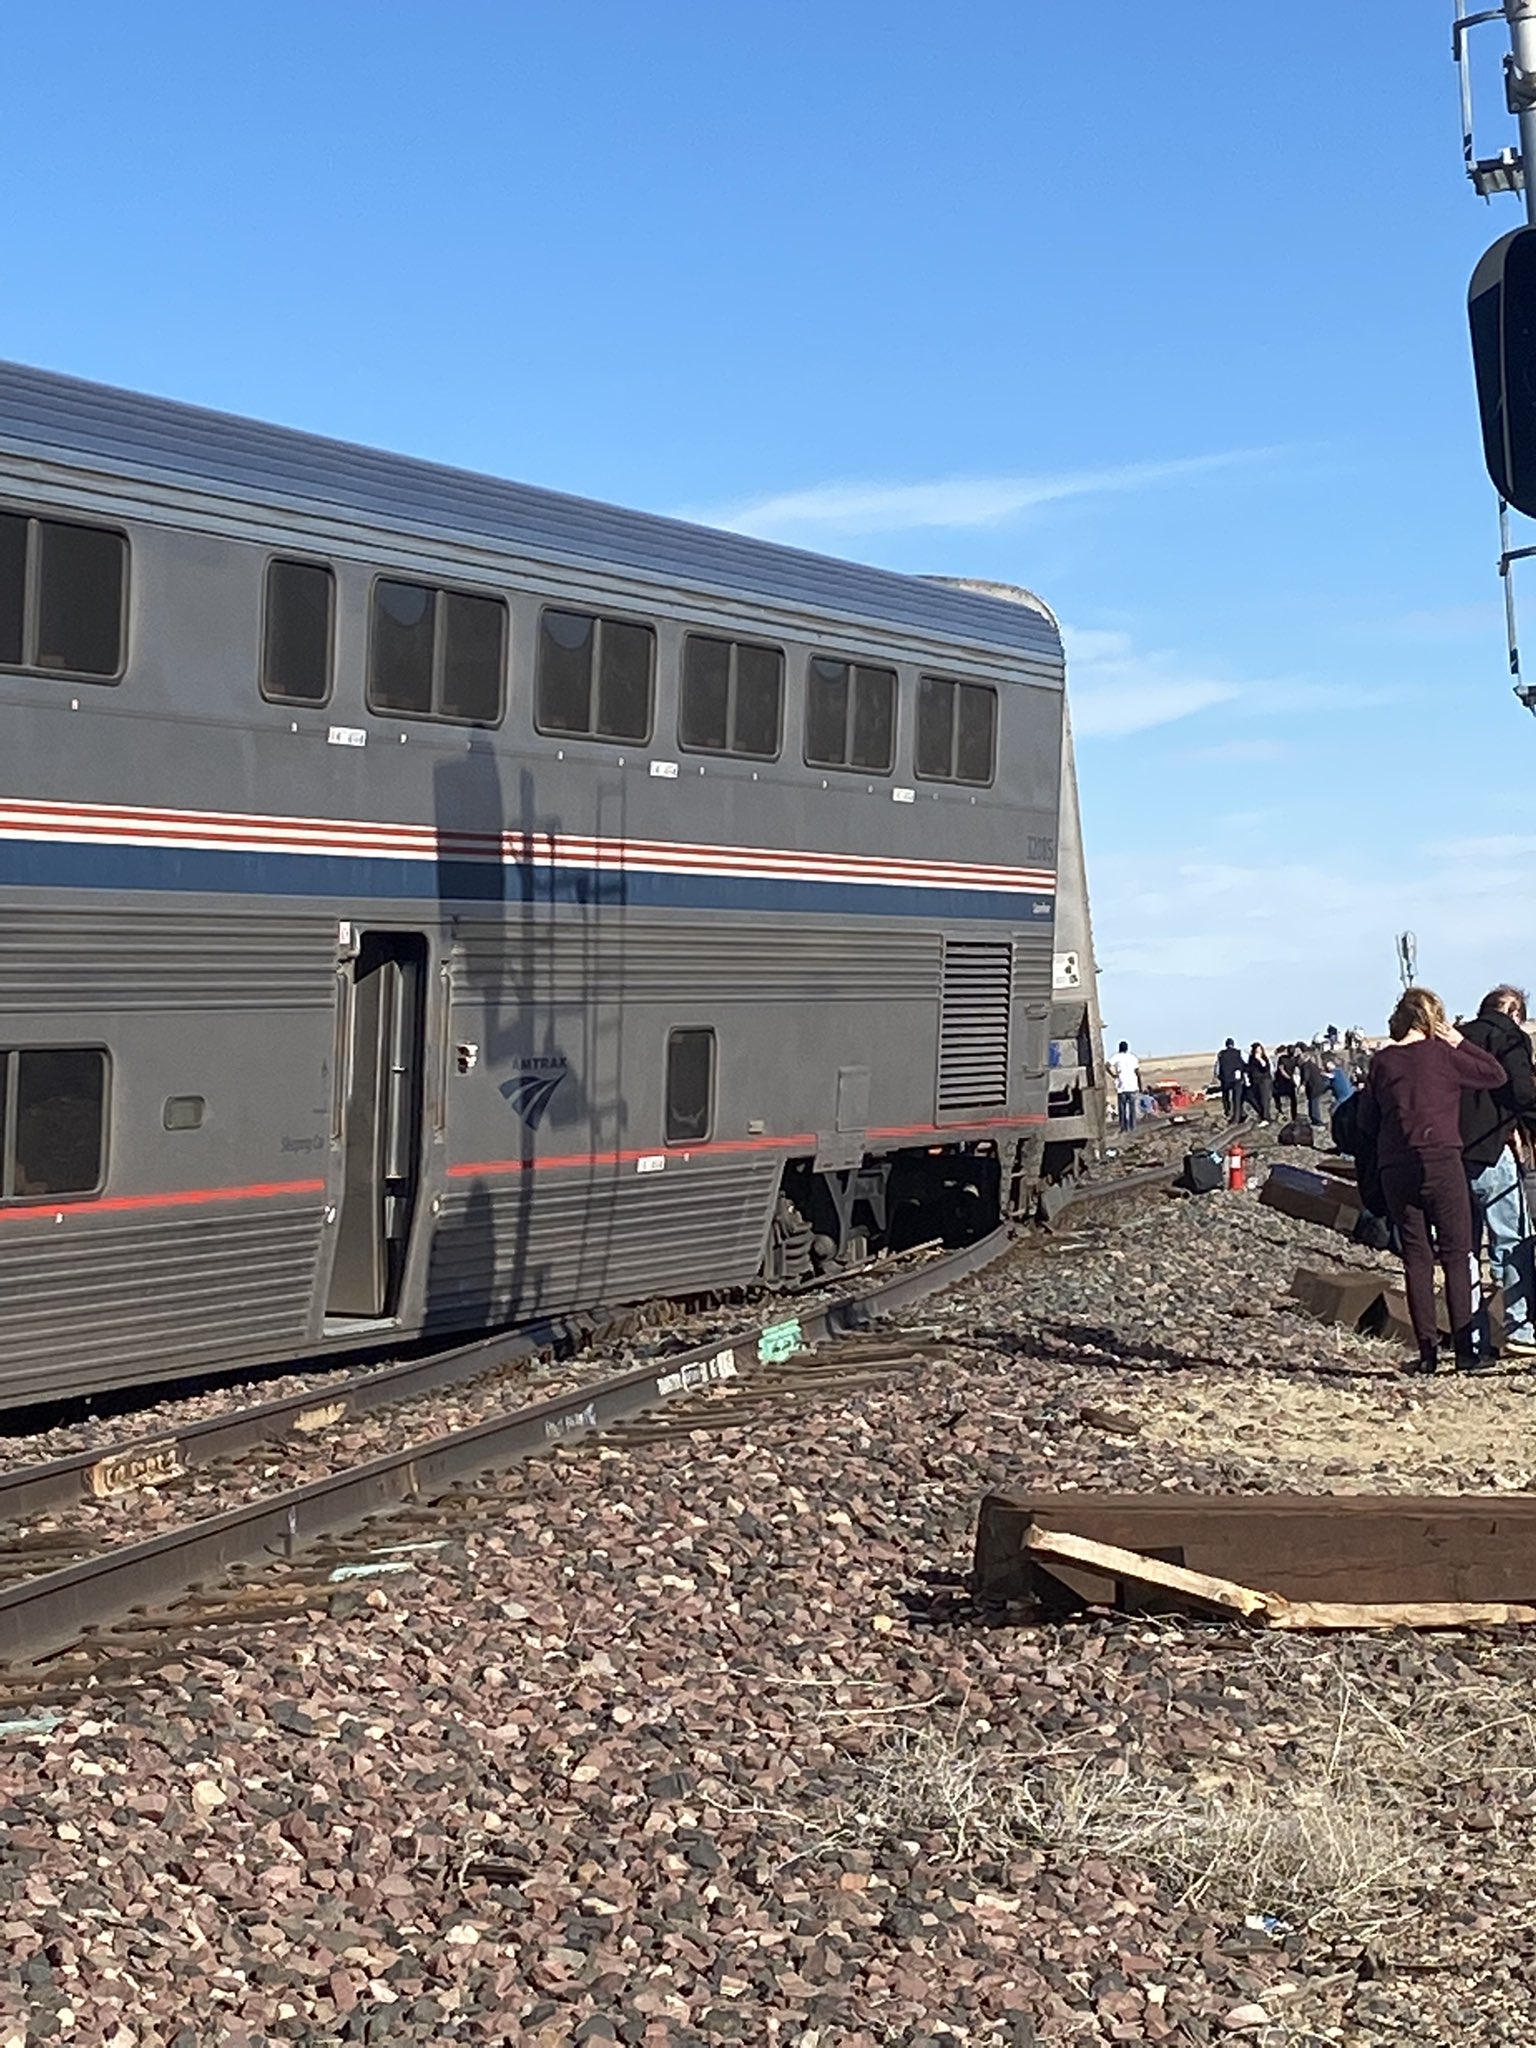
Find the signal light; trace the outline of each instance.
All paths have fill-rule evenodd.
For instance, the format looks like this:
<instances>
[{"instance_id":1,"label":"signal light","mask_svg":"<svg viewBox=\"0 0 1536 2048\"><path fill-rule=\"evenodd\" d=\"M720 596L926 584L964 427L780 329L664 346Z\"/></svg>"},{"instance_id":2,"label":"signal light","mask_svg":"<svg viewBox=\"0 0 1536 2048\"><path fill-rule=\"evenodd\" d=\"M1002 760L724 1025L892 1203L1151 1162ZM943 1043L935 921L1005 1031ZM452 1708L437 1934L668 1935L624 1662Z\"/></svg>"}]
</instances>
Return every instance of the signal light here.
<instances>
[{"instance_id":1,"label":"signal light","mask_svg":"<svg viewBox=\"0 0 1536 2048\"><path fill-rule=\"evenodd\" d=\"M1499 496L1525 515L1536 518L1536 226L1513 230L1490 247L1476 265L1469 289L1468 307L1475 375L1486 467Z\"/></svg>"}]
</instances>

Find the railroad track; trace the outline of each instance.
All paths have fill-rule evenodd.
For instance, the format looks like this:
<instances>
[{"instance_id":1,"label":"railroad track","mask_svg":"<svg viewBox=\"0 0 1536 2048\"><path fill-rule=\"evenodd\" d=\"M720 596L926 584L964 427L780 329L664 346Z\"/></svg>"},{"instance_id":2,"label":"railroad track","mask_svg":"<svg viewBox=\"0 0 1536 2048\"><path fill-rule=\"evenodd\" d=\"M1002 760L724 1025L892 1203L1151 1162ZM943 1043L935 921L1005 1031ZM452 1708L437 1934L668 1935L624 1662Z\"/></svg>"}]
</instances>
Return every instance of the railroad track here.
<instances>
[{"instance_id":1,"label":"railroad track","mask_svg":"<svg viewBox=\"0 0 1536 2048\"><path fill-rule=\"evenodd\" d=\"M443 1545L476 1502L467 1487L529 1457L600 1436L631 1442L700 1429L740 1428L761 1417L919 1372L935 1357L934 1347L878 1334L880 1318L952 1287L1010 1252L1019 1236L1007 1226L958 1251L915 1259L875 1284L759 1323L745 1332L651 1359L628 1371L578 1383L436 1438L422 1440L143 1539L89 1554L90 1544L65 1526L30 1530L0 1552L0 1662L0 1713L24 1713L90 1685L109 1687L211 1635L323 1608L346 1581L405 1569L413 1550ZM13 1520L81 1497L114 1461L143 1484L237 1455L287 1434L314 1437L354 1414L494 1373L556 1342L553 1325L487 1339L434 1357L191 1425L178 1433L0 1476L0 1516ZM1170 1183L1175 1169L1158 1167L1079 1188L1071 1212Z\"/></svg>"}]
</instances>

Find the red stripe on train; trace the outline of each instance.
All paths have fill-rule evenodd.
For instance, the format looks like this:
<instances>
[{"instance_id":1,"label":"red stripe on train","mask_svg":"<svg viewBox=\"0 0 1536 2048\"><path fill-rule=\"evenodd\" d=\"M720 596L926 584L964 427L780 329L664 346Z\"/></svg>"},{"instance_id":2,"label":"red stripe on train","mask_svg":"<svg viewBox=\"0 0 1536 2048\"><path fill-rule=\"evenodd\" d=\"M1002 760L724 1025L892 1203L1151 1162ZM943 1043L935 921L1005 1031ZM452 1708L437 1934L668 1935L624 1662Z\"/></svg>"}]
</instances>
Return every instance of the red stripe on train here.
<instances>
[{"instance_id":1,"label":"red stripe on train","mask_svg":"<svg viewBox=\"0 0 1536 2048\"><path fill-rule=\"evenodd\" d=\"M34 1199L20 1206L0 1206L0 1221L142 1210L166 1207L204 1206L222 1202L248 1201L304 1194L324 1194L327 1183L322 1179L216 1189L170 1191L153 1194L127 1194L67 1200Z\"/></svg>"},{"instance_id":2,"label":"red stripe on train","mask_svg":"<svg viewBox=\"0 0 1536 2048\"><path fill-rule=\"evenodd\" d=\"M454 1164L447 1169L448 1179L461 1179L479 1175L513 1174L540 1169L576 1169L635 1164L646 1158L684 1161L703 1155L714 1156L747 1152L779 1152L816 1146L815 1133L800 1133L675 1145L661 1150L650 1148L595 1154L553 1155L530 1158ZM865 1134L871 1140L910 1138L956 1139L967 1129L1016 1128L1045 1124L1049 1119L1043 1114L989 1117L973 1126L942 1126L927 1124L872 1130Z\"/></svg>"},{"instance_id":3,"label":"red stripe on train","mask_svg":"<svg viewBox=\"0 0 1536 2048\"><path fill-rule=\"evenodd\" d=\"M33 1218L140 1211L325 1193L327 1185L323 1178L222 1188L98 1196L63 1200L43 1198L0 1206L0 1222ZM549 1155L535 1158L454 1164L447 1169L447 1177L460 1179L483 1174L511 1174L534 1169L572 1169L633 1164L649 1157L685 1161L700 1155L716 1156L761 1151L782 1151L816 1145L816 1133L798 1133L674 1146L662 1152L638 1149L598 1154ZM960 1134L955 1127L922 1124L869 1131L869 1139L918 1138L954 1138ZM961 1129L1012 1128L1047 1123L1045 1115L996 1117Z\"/></svg>"}]
</instances>

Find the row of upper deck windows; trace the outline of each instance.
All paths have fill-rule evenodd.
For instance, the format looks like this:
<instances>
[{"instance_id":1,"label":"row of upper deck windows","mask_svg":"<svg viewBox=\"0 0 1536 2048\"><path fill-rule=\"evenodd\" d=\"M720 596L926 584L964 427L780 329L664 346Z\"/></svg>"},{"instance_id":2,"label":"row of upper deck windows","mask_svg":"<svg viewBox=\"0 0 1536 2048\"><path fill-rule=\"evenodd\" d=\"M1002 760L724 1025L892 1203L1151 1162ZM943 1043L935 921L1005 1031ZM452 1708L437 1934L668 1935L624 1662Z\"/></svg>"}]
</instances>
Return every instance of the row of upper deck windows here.
<instances>
[{"instance_id":1,"label":"row of upper deck windows","mask_svg":"<svg viewBox=\"0 0 1536 2048\"><path fill-rule=\"evenodd\" d=\"M124 656L128 542L114 530L0 511L0 666L104 682L121 674ZM381 576L373 582L366 695L370 709L393 716L496 725L505 710L509 616L505 599L451 587ZM653 735L657 632L644 621L546 605L539 617L533 724L546 735L645 744ZM683 641L677 741L683 749L765 761L778 758L783 738L785 653L772 644L690 632ZM804 759L811 765L884 775L894 771L898 684L895 670L831 654L810 655L805 675ZM330 699L334 661L336 597L334 572L324 563L279 557L267 563L260 683L270 701L315 707ZM997 694L991 686L925 675L918 684L914 770L921 778L990 785L995 771Z\"/></svg>"}]
</instances>

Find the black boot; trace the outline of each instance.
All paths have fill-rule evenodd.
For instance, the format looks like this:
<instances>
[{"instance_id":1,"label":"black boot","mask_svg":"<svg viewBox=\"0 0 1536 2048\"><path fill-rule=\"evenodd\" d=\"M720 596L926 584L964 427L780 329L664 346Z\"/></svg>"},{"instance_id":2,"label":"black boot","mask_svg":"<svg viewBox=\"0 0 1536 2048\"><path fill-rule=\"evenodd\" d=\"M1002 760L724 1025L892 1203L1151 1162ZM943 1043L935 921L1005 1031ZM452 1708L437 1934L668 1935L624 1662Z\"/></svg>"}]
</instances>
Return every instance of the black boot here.
<instances>
[{"instance_id":1,"label":"black boot","mask_svg":"<svg viewBox=\"0 0 1536 2048\"><path fill-rule=\"evenodd\" d=\"M1420 1343L1417 1358L1406 1361L1403 1368L1405 1372L1419 1374L1434 1374L1437 1368L1437 1347L1433 1339Z\"/></svg>"},{"instance_id":2,"label":"black boot","mask_svg":"<svg viewBox=\"0 0 1536 2048\"><path fill-rule=\"evenodd\" d=\"M1459 1373L1484 1374L1494 1372L1497 1364L1490 1337L1486 1331L1479 1331L1475 1323L1453 1333L1454 1370Z\"/></svg>"}]
</instances>

